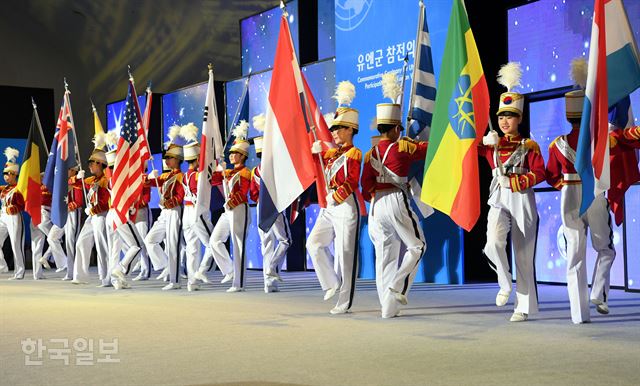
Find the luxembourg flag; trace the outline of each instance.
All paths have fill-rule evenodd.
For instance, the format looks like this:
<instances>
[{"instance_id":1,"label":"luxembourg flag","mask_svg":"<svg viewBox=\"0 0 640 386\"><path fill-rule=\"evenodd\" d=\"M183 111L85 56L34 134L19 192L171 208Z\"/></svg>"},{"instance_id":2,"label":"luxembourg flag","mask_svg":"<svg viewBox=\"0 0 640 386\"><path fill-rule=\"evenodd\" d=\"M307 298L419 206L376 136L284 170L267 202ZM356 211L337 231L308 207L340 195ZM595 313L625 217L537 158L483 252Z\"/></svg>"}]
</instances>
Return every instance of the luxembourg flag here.
<instances>
[{"instance_id":1,"label":"luxembourg flag","mask_svg":"<svg viewBox=\"0 0 640 386\"><path fill-rule=\"evenodd\" d=\"M595 0L590 47L588 73L581 127L576 158L576 168L582 180L582 199L580 213L585 213L596 196L610 189L610 167L608 121L608 108L628 95L640 86L640 66L638 62L638 53L621 0Z\"/></svg>"},{"instance_id":2,"label":"luxembourg flag","mask_svg":"<svg viewBox=\"0 0 640 386\"><path fill-rule=\"evenodd\" d=\"M302 104L304 97L304 88L298 62L294 50L288 24L284 13L281 19L279 37L275 57L266 113L266 117L261 165L262 175L259 202L259 226L264 232L269 229L279 213L283 211L315 181L314 163L309 144Z\"/></svg>"}]
</instances>

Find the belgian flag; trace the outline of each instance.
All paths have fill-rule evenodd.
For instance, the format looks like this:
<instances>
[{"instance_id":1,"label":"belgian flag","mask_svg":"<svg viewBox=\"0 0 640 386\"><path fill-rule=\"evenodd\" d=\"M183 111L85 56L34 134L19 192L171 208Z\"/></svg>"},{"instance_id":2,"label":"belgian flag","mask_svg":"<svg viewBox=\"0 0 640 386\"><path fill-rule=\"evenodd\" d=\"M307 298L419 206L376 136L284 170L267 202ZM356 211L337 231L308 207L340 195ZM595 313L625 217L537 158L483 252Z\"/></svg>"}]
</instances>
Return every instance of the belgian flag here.
<instances>
[{"instance_id":1,"label":"belgian flag","mask_svg":"<svg viewBox=\"0 0 640 386\"><path fill-rule=\"evenodd\" d=\"M48 154L37 112L34 105L34 112L32 117L30 130L23 160L20 171L16 189L21 193L24 198L25 204L25 211L28 212L32 220L33 225L39 225L41 221L41 206L42 202L41 181L41 173L44 169Z\"/></svg>"}]
</instances>

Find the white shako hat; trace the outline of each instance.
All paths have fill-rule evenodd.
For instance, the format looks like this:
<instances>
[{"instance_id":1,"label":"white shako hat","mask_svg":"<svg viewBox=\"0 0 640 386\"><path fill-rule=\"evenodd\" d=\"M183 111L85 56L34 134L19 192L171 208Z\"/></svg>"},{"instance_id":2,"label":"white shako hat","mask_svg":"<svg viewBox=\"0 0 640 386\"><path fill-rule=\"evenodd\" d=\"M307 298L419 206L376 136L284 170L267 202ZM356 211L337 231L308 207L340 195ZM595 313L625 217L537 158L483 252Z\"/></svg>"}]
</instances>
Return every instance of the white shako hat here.
<instances>
[{"instance_id":1,"label":"white shako hat","mask_svg":"<svg viewBox=\"0 0 640 386\"><path fill-rule=\"evenodd\" d=\"M565 110L566 118L581 118L582 114L585 94L584 91L586 84L588 66L586 60L580 57L572 59L570 70L570 76L574 83L579 88L565 93Z\"/></svg>"},{"instance_id":2,"label":"white shako hat","mask_svg":"<svg viewBox=\"0 0 640 386\"><path fill-rule=\"evenodd\" d=\"M349 81L340 81L337 86L333 98L337 101L338 106L330 123L327 121L329 129L340 126L349 127L353 129L356 134L359 128L359 115L358 110L350 107L355 97L355 86Z\"/></svg>"},{"instance_id":3,"label":"white shako hat","mask_svg":"<svg viewBox=\"0 0 640 386\"><path fill-rule=\"evenodd\" d=\"M174 142L177 138L180 132L181 127L177 125L174 125L170 127L168 135L169 141L165 143L165 150L162 158L169 158L167 157L175 158L181 161L185 160L184 159L183 150L182 146Z\"/></svg>"},{"instance_id":4,"label":"white shako hat","mask_svg":"<svg viewBox=\"0 0 640 386\"><path fill-rule=\"evenodd\" d=\"M512 90L519 86L522 75L521 65L517 62L509 62L501 67L498 74L497 81L507 89L507 92L505 92L500 95L499 108L497 112L497 115L507 112L513 113L522 117L524 105L524 95L523 95Z\"/></svg>"},{"instance_id":5,"label":"white shako hat","mask_svg":"<svg viewBox=\"0 0 640 386\"><path fill-rule=\"evenodd\" d=\"M190 162L199 159L200 153L200 146L198 142L198 134L199 130L197 126L190 122L180 128L180 134L187 142L187 144L183 146L183 152L184 160Z\"/></svg>"},{"instance_id":6,"label":"white shako hat","mask_svg":"<svg viewBox=\"0 0 640 386\"><path fill-rule=\"evenodd\" d=\"M17 160L19 156L19 152L16 148L8 147L4 150L4 154L7 159L7 161L5 164L3 172L7 173L12 173L18 175L19 173L19 165L17 164Z\"/></svg>"},{"instance_id":7,"label":"white shako hat","mask_svg":"<svg viewBox=\"0 0 640 386\"><path fill-rule=\"evenodd\" d=\"M402 92L402 88L395 72L387 72L382 76L381 83L384 98L390 98L391 103L381 103L376 105L376 121L377 125L401 125L401 107L399 103L397 103Z\"/></svg>"},{"instance_id":8,"label":"white shako hat","mask_svg":"<svg viewBox=\"0 0 640 386\"><path fill-rule=\"evenodd\" d=\"M238 124L233 130L233 134L235 139L229 151L231 153L238 153L242 154L246 157L248 157L249 151L249 143L246 138L247 138L248 129L249 125L247 121L241 120Z\"/></svg>"}]
</instances>

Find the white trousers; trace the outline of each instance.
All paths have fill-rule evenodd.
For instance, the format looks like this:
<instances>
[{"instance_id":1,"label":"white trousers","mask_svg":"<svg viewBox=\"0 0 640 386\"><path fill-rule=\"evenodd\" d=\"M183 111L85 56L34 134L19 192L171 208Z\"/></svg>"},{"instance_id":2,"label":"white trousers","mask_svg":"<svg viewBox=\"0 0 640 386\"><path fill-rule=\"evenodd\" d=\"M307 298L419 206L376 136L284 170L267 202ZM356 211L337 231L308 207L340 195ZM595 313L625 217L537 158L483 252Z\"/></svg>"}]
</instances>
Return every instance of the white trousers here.
<instances>
[{"instance_id":1,"label":"white trousers","mask_svg":"<svg viewBox=\"0 0 640 386\"><path fill-rule=\"evenodd\" d=\"M143 244L144 246L144 239L148 233L150 227L151 221L151 211L149 207L146 207L139 210L135 219L134 224L141 238ZM141 276L148 278L150 277L152 269L148 253L147 254L146 248L142 248L139 255L140 267L141 268L140 272ZM136 261L139 259L134 259L134 266Z\"/></svg>"},{"instance_id":2,"label":"white trousers","mask_svg":"<svg viewBox=\"0 0 640 386\"><path fill-rule=\"evenodd\" d=\"M289 227L288 222L284 213L280 213L272 226L267 233L258 227L258 231L261 243L261 250L263 258L263 274L265 287L277 288L278 284L273 278L267 276L267 271L278 272L286 256L286 252L291 244ZM259 209L255 212L259 213Z\"/></svg>"},{"instance_id":3,"label":"white trousers","mask_svg":"<svg viewBox=\"0 0 640 386\"><path fill-rule=\"evenodd\" d=\"M79 225L81 217L81 208L68 212L66 222L63 229L53 224L47 236L47 241L49 245L49 249L52 253L57 268L67 266L65 278L70 280L73 276L76 244L81 228ZM63 250L62 245L63 235L65 240L65 250Z\"/></svg>"},{"instance_id":4,"label":"white trousers","mask_svg":"<svg viewBox=\"0 0 640 386\"><path fill-rule=\"evenodd\" d=\"M407 295L417 272L420 260L426 249L426 242L418 218L410 207L408 194L402 190L378 191L371 205L369 220L369 235L374 246L376 258L376 285L383 318L393 317L397 314L399 305L390 289ZM400 256L402 245L406 249L400 261Z\"/></svg>"},{"instance_id":5,"label":"white trousers","mask_svg":"<svg viewBox=\"0 0 640 386\"><path fill-rule=\"evenodd\" d=\"M248 204L244 203L224 212L218 220L212 232L209 243L215 261L224 275L229 274L233 272L234 276L232 287L244 288L245 280L245 242L250 222L248 214ZM232 240L233 256L233 263L226 248L225 243L230 236Z\"/></svg>"},{"instance_id":6,"label":"white trousers","mask_svg":"<svg viewBox=\"0 0 640 386\"><path fill-rule=\"evenodd\" d=\"M212 268L215 269L213 255L209 242L213 230L213 226L210 220L210 214L206 213L196 217L196 206L186 206L183 218L183 229L186 246L186 264L188 279L188 283L195 283L193 276L195 272L199 271L203 273ZM200 259L203 245L205 249L204 257Z\"/></svg>"},{"instance_id":7,"label":"white trousers","mask_svg":"<svg viewBox=\"0 0 640 386\"><path fill-rule=\"evenodd\" d=\"M610 272L615 256L615 250L613 246L613 234L608 202L603 194L596 197L588 210L583 216L579 215L582 185L565 185L562 190L561 208L563 231L567 246L567 286L570 303L572 322L579 323L590 321L589 300L586 260L587 234L587 227L590 231L592 244L597 253L596 262L593 273L591 298L607 302L610 283Z\"/></svg>"},{"instance_id":8,"label":"white trousers","mask_svg":"<svg viewBox=\"0 0 640 386\"><path fill-rule=\"evenodd\" d=\"M515 311L527 314L535 314L538 310L537 288L534 263L537 234L538 218L533 190L529 189L523 192L513 192L509 189L503 188L497 188L501 190L501 201L491 204L487 220L487 240L484 250L492 268L496 271L499 285L503 291L512 292L512 276L506 248L507 244L507 236L511 231L512 250L515 255L516 275L516 288ZM523 230L516 222L513 213L523 214ZM517 206L510 209L510 205ZM508 197L514 195L513 199Z\"/></svg>"},{"instance_id":9,"label":"white trousers","mask_svg":"<svg viewBox=\"0 0 640 386\"><path fill-rule=\"evenodd\" d=\"M161 270L168 266L169 268L169 279L171 283L179 283L179 259L180 249L181 229L182 207L176 207L169 209L162 209L161 214L153 225L145 238L144 243L152 263L155 270ZM164 241L165 245L165 250L159 244Z\"/></svg>"},{"instance_id":10,"label":"white trousers","mask_svg":"<svg viewBox=\"0 0 640 386\"><path fill-rule=\"evenodd\" d=\"M24 276L25 270L24 247L24 222L21 212L20 214L10 215L5 212L3 207L3 211L0 215L0 271L7 269L7 265L2 248L7 237L9 237L13 254L14 268L14 277L22 279Z\"/></svg>"},{"instance_id":11,"label":"white trousers","mask_svg":"<svg viewBox=\"0 0 640 386\"><path fill-rule=\"evenodd\" d=\"M351 308L353 301L357 273L359 242L360 214L355 195L352 195L340 204L321 209L313 229L308 237L306 245L308 253L312 259L316 274L323 290L325 291L331 288L339 287L338 297L336 308L347 310ZM334 256L331 255L329 248L332 242L334 246Z\"/></svg>"},{"instance_id":12,"label":"white trousers","mask_svg":"<svg viewBox=\"0 0 640 386\"><path fill-rule=\"evenodd\" d=\"M80 281L87 282L89 278L89 267L91 255L94 246L96 247L99 278L103 284L108 273L108 256L109 250L108 237L106 227L106 216L104 212L100 214L89 216L83 225L77 240L75 256L76 260L73 269L73 279Z\"/></svg>"},{"instance_id":13,"label":"white trousers","mask_svg":"<svg viewBox=\"0 0 640 386\"><path fill-rule=\"evenodd\" d=\"M110 257L109 272L110 274L117 266L125 275L129 273L132 266L132 262L139 256L144 247L144 242L133 222L129 220L114 230L111 223L107 226L111 234ZM121 259L122 252L124 254Z\"/></svg>"},{"instance_id":14,"label":"white trousers","mask_svg":"<svg viewBox=\"0 0 640 386\"><path fill-rule=\"evenodd\" d=\"M39 260L43 256L43 252L45 241L53 225L51 221L51 213L49 207L41 206L41 221L38 226L34 226L32 221L31 225L30 223L31 237L32 266L33 268L33 278L36 280L44 277L42 273L43 268ZM57 268L61 267L56 264Z\"/></svg>"}]
</instances>

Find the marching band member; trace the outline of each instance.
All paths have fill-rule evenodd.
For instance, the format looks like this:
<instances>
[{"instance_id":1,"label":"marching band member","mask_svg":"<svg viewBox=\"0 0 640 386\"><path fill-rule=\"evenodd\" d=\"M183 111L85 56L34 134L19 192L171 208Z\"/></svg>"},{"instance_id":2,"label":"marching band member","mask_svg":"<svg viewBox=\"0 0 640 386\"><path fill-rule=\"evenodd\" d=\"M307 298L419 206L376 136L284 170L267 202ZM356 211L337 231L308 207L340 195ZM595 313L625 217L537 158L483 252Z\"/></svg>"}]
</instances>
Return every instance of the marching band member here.
<instances>
[{"instance_id":1,"label":"marching band member","mask_svg":"<svg viewBox=\"0 0 640 386\"><path fill-rule=\"evenodd\" d=\"M223 170L215 171L212 178L212 186L223 185L225 193L225 210L215 225L209 242L215 261L225 276L221 283L232 281L232 286L226 292L237 292L244 291L245 277L245 242L250 221L247 199L251 177L251 172L244 164L248 156L249 144L246 139L249 124L243 120L236 127L233 132L235 140L229 151L229 157L234 169L224 169L224 163L220 164ZM233 264L225 245L227 239L232 236L233 256ZM205 265L207 261L203 260L200 269Z\"/></svg>"},{"instance_id":2,"label":"marching band member","mask_svg":"<svg viewBox=\"0 0 640 386\"><path fill-rule=\"evenodd\" d=\"M160 187L159 191L161 195L160 204L162 210L160 215L153 225L146 237L144 242L151 261L155 269L165 269L159 278L164 278L168 272L169 278L169 283L161 289L165 290L180 289L179 276L182 205L185 192L182 183L184 177L179 167L183 160L183 150L182 146L172 142L178 137L180 126L172 126L169 133L170 143L164 154L164 158L170 171L158 176L157 170L152 170L149 176L150 181L156 180ZM165 250L159 244L164 241Z\"/></svg>"},{"instance_id":3,"label":"marching band member","mask_svg":"<svg viewBox=\"0 0 640 386\"><path fill-rule=\"evenodd\" d=\"M202 278L198 274L200 265L201 245L205 245L205 260L211 259L212 253L209 245L209 240L213 226L210 221L203 216L196 216L197 185L200 150L200 146L197 140L198 133L198 129L193 123L189 123L181 128L180 133L182 137L186 139L188 143L184 147L184 159L189 163L189 169L185 174L183 182L183 188L185 191L185 206L183 216L183 230L186 246L186 268L188 279L188 291L198 290L199 286L196 281Z\"/></svg>"},{"instance_id":4,"label":"marching band member","mask_svg":"<svg viewBox=\"0 0 640 386\"><path fill-rule=\"evenodd\" d=\"M68 169L68 187L67 202L68 210L66 223L62 229L53 224L50 231L47 236L47 241L57 266L58 267L66 266L66 273L62 280L67 281L73 279L75 256L75 248L81 227L80 228L81 213L84 201L84 196L81 179L77 178L78 168L77 166ZM65 240L65 251L62 247L62 241L63 235Z\"/></svg>"},{"instance_id":5,"label":"marching band member","mask_svg":"<svg viewBox=\"0 0 640 386\"><path fill-rule=\"evenodd\" d=\"M17 162L19 151L11 147L7 147L4 152L7 159L3 172L6 185L0 187L0 200L2 203L2 207L0 215L0 272L8 272L8 267L2 250L2 246L6 240L7 236L9 237L13 254L14 266L14 275L8 280L23 280L25 270L24 251L24 223L22 215L25 205L23 196L16 188L17 180L19 172L19 166Z\"/></svg>"},{"instance_id":6,"label":"marching band member","mask_svg":"<svg viewBox=\"0 0 640 386\"><path fill-rule=\"evenodd\" d=\"M383 76L383 94L393 102L378 104L376 108L377 129L380 134L380 141L366 153L362 181L363 193L366 200L371 200L369 223L369 235L374 246L376 257L376 284L383 318L392 318L399 315L399 306L408 304L407 295L417 272L419 262L426 249L426 242L418 218L410 206L410 195L408 181L408 175L411 163L425 160L428 143L421 141L416 141L407 137L399 137L403 129L401 125L401 106L395 103L401 92L401 88L396 79L395 74L388 73ZM407 247L401 262L399 263L401 244Z\"/></svg>"},{"instance_id":7,"label":"marching band member","mask_svg":"<svg viewBox=\"0 0 640 386\"><path fill-rule=\"evenodd\" d=\"M307 250L312 259L321 286L325 293L324 299L328 300L338 293L338 299L334 308L330 310L330 314L341 314L349 312L353 302L357 269L360 221L360 210L356 194L358 190L362 156L361 150L353 146L353 137L358 131L358 111L349 107L355 96L355 86L346 80L338 84L334 98L338 100L339 106L329 127L333 140L338 147L323 151L322 141L314 142L311 149L313 154L318 154L323 158L325 178L328 184L327 207L321 209L315 224L307 240ZM329 246L333 243L335 256L330 255Z\"/></svg>"},{"instance_id":8,"label":"marching band member","mask_svg":"<svg viewBox=\"0 0 640 386\"><path fill-rule=\"evenodd\" d=\"M507 303L512 289L512 280L507 253L507 235L511 232L511 239L515 256L517 289L514 313L509 320L513 322L527 321L529 315L538 312L537 290L534 265L534 256L537 234L538 217L533 186L545 180L544 161L540 153L539 146L533 140L522 138L518 130L522 117L524 101L524 96L511 90L520 83L521 71L519 63L508 63L500 69L498 81L509 90L501 94L499 109L497 113L500 130L505 134L501 139L493 129L483 139L483 145L479 145L479 154L486 158L493 170L493 180L491 185L489 202L490 208L487 220L487 240L484 250L492 268L497 272L500 289L496 298L496 306L503 306Z\"/></svg>"},{"instance_id":9,"label":"marching band member","mask_svg":"<svg viewBox=\"0 0 640 386\"><path fill-rule=\"evenodd\" d=\"M97 251L98 271L101 285L108 282L108 258L109 248L106 226L106 215L110 205L109 201L108 180L104 172L107 167L107 159L103 149L104 145L104 139L97 136L94 139L94 149L89 158L88 166L92 176L84 178L84 170L78 171L77 178L82 180L87 190L87 204L85 211L88 217L85 221L78 237L75 252L76 259L73 274L72 284L87 284L89 277L89 266L92 250L95 245Z\"/></svg>"},{"instance_id":10,"label":"marching band member","mask_svg":"<svg viewBox=\"0 0 640 386\"><path fill-rule=\"evenodd\" d=\"M266 233L258 226L258 232L261 244L261 250L263 258L263 267L264 289L265 293L275 292L279 292L278 283L281 279L279 273L279 268L284 261L288 249L291 244L289 225L284 213L280 213L271 227ZM258 203L260 190L261 178L261 173L260 164L251 170L250 197L254 202ZM264 130L265 116L261 114L252 118L254 128L261 133ZM259 159L261 158L263 136L254 137L254 142L256 154ZM255 213L260 213L258 208Z\"/></svg>"},{"instance_id":11,"label":"marching band member","mask_svg":"<svg viewBox=\"0 0 640 386\"><path fill-rule=\"evenodd\" d=\"M149 180L145 170L142 176L143 180L143 184L142 193L139 198L135 201L134 205L131 209L131 218L144 245L144 240L151 226L152 218L151 208L150 210L149 205L151 194L151 183ZM139 258L135 266L140 266L140 272L132 281L144 281L149 279L152 271L151 263L145 247L140 252Z\"/></svg>"},{"instance_id":12,"label":"marching band member","mask_svg":"<svg viewBox=\"0 0 640 386\"><path fill-rule=\"evenodd\" d=\"M30 225L31 237L32 263L34 280L45 279L41 269L44 267L49 267L47 259L43 254L45 240L53 225L51 221L51 209L52 195L47 189L46 185L41 184L41 223L35 227L32 221ZM57 260L56 263L57 268L62 267ZM42 177L44 173L41 173L41 179Z\"/></svg>"}]
</instances>

